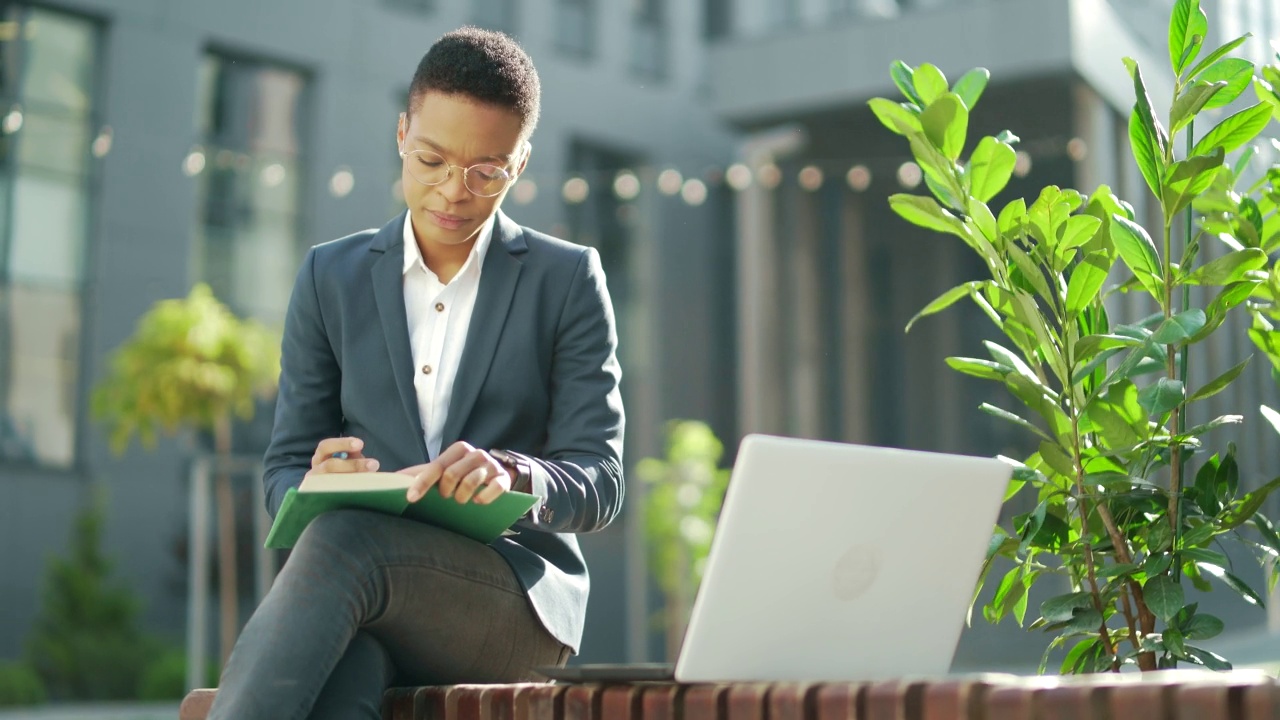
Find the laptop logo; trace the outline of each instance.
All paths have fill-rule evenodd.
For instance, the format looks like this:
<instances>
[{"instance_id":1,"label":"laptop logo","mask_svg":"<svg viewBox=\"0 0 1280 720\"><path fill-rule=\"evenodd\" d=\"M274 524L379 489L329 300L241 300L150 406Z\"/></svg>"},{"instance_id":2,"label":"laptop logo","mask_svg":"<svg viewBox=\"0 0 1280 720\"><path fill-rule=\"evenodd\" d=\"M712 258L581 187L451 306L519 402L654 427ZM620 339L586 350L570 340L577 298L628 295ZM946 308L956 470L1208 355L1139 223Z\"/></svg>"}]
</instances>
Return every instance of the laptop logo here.
<instances>
[{"instance_id":1,"label":"laptop logo","mask_svg":"<svg viewBox=\"0 0 1280 720\"><path fill-rule=\"evenodd\" d=\"M880 560L879 553L875 546L867 544L855 544L845 551L836 563L832 573L832 587L835 597L842 601L851 601L866 593L876 581L880 572Z\"/></svg>"}]
</instances>

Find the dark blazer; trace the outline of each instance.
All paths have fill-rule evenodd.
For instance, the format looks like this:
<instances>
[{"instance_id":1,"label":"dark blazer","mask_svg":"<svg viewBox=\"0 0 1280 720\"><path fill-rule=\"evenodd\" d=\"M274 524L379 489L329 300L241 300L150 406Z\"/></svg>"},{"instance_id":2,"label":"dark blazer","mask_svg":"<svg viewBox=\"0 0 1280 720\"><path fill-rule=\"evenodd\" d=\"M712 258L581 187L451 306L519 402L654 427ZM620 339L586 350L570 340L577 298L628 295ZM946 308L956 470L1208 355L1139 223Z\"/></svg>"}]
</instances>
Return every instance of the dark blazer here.
<instances>
[{"instance_id":1,"label":"dark blazer","mask_svg":"<svg viewBox=\"0 0 1280 720\"><path fill-rule=\"evenodd\" d=\"M588 574L574 533L601 530L618 515L623 499L622 445L624 423L614 315L597 252L519 226L499 211L484 262L477 298L443 431L442 449L461 439L483 449L502 448L527 456L532 464L533 493L545 499L516 527L517 533L492 544L512 566L547 630L576 652L580 644L588 591ZM363 439L365 456L378 459L383 469L393 470L429 461L416 398L402 283L404 214L377 230L368 230L311 248L301 265L288 309L282 344L282 366L273 433L265 458L266 507L274 517L288 488L299 485L320 439L348 435Z\"/></svg>"}]
</instances>

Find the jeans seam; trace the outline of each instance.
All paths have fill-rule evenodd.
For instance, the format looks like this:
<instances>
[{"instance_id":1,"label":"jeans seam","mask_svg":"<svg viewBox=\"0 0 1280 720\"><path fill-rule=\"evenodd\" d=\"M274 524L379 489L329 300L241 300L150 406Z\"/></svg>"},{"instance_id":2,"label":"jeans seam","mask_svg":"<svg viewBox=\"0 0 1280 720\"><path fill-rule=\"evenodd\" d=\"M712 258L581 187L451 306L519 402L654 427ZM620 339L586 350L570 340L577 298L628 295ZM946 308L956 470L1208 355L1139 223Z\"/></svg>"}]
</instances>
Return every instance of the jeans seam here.
<instances>
[{"instance_id":1,"label":"jeans seam","mask_svg":"<svg viewBox=\"0 0 1280 720\"><path fill-rule=\"evenodd\" d=\"M420 564L405 562L383 562L375 565L365 579L366 583L371 582L373 573L379 570L391 568L407 568L432 571L442 573L458 579L481 584L510 594L517 597L528 597L522 589L513 589L494 582L450 569L438 567L428 567ZM390 598L388 596L387 600L389 605Z\"/></svg>"}]
</instances>

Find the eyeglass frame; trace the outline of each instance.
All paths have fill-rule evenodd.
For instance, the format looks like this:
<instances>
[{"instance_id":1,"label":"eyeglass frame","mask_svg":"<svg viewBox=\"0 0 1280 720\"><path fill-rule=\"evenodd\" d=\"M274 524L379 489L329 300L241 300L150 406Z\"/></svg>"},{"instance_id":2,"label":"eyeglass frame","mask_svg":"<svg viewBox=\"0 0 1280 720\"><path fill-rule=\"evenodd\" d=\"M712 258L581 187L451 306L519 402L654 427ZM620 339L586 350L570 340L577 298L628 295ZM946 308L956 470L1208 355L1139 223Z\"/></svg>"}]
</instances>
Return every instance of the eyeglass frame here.
<instances>
[{"instance_id":1,"label":"eyeglass frame","mask_svg":"<svg viewBox=\"0 0 1280 720\"><path fill-rule=\"evenodd\" d=\"M452 176L452 170L456 168L461 170L463 175L463 187L477 197L496 197L509 188L519 177L519 173L508 169L513 165L518 165L528 157L531 149L530 143L525 140L517 157L504 166L500 166L490 163L478 163L465 167L449 163L443 155L435 150L426 149L406 152L402 142L398 147L399 157L403 160L412 154L427 153L433 154L440 158L446 169L445 177L435 183L428 183L420 180L414 172L409 173L414 180L427 187L435 187L446 183ZM480 166L486 166L500 169L507 176L501 189L490 195L483 195L475 191L466 183L470 170ZM407 114L402 112L399 116L407 131Z\"/></svg>"}]
</instances>

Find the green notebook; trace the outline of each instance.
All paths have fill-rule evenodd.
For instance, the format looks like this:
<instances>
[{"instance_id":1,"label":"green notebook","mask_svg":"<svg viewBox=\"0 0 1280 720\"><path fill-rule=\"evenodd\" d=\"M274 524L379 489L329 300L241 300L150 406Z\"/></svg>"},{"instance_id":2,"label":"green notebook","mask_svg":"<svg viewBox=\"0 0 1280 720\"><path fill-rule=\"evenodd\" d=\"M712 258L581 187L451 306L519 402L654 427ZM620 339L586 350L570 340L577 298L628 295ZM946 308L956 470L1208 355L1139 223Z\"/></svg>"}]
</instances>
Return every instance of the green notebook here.
<instances>
[{"instance_id":1,"label":"green notebook","mask_svg":"<svg viewBox=\"0 0 1280 720\"><path fill-rule=\"evenodd\" d=\"M411 476L397 473L375 472L315 475L303 481L301 487L288 489L265 543L267 549L292 548L309 522L322 513L333 509L354 508L367 509L411 518L449 530L484 543L489 543L498 538L534 505L538 499L533 495L511 491L504 493L490 504L460 503L451 498L443 498L434 487L416 503L408 503L405 493L414 480Z\"/></svg>"}]
</instances>

